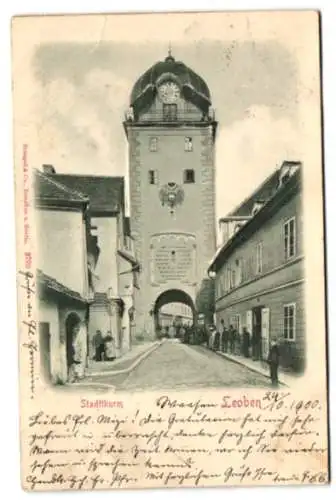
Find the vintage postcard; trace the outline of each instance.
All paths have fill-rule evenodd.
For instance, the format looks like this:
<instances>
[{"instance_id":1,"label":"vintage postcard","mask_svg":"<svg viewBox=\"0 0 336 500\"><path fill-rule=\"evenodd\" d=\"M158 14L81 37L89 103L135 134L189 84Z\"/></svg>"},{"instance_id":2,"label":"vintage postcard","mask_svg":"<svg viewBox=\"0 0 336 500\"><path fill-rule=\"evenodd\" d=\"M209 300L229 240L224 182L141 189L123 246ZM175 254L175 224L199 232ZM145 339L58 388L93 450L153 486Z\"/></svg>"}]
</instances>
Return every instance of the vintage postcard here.
<instances>
[{"instance_id":1,"label":"vintage postcard","mask_svg":"<svg viewBox=\"0 0 336 500\"><path fill-rule=\"evenodd\" d=\"M17 240L17 275L20 347L21 483L26 491L131 488L325 484L329 482L324 239L319 14L312 11L275 11L271 12L235 12L40 16L14 17L12 24L12 52Z\"/></svg>"}]
</instances>

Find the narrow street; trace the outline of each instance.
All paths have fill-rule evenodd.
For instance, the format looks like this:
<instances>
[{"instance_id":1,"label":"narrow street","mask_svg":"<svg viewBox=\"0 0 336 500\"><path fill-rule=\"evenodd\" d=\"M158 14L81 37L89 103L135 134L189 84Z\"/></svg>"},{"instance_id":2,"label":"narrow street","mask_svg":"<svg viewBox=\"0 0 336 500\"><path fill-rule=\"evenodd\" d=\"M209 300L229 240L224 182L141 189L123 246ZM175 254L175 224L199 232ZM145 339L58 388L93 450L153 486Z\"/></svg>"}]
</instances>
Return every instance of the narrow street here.
<instances>
[{"instance_id":1,"label":"narrow street","mask_svg":"<svg viewBox=\"0 0 336 500\"><path fill-rule=\"evenodd\" d=\"M113 385L117 391L129 391L158 390L163 389L172 390L195 389L217 387L244 388L251 387L264 388L270 386L270 381L264 376L254 372L243 366L222 357L211 351L199 346L191 346L168 340L152 353L128 374L94 376L94 383Z\"/></svg>"}]
</instances>

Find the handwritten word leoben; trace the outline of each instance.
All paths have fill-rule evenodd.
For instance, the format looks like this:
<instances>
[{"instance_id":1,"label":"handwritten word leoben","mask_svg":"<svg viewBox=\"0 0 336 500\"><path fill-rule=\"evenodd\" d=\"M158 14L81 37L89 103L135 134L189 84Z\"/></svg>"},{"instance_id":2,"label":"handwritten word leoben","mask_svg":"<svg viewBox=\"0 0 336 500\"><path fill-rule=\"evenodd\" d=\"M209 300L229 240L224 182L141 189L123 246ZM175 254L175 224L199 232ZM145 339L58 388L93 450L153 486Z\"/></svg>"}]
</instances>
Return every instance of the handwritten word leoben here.
<instances>
[{"instance_id":1,"label":"handwritten word leoben","mask_svg":"<svg viewBox=\"0 0 336 500\"><path fill-rule=\"evenodd\" d=\"M132 412L122 407L83 409L78 413L63 412L55 413L42 410L30 416L28 424L29 471L23 479L28 490L42 490L53 485L59 489L102 489L122 487L135 487L139 484L150 487L237 484L293 484L324 483L328 481L327 471L311 469L306 464L322 463L327 453L326 445L320 440L319 425L323 414L320 401L294 400L285 392L268 392L259 398L261 402L260 407L224 408L222 397L218 401L173 399L165 395L155 398L147 407L151 409L135 408Z\"/></svg>"}]
</instances>

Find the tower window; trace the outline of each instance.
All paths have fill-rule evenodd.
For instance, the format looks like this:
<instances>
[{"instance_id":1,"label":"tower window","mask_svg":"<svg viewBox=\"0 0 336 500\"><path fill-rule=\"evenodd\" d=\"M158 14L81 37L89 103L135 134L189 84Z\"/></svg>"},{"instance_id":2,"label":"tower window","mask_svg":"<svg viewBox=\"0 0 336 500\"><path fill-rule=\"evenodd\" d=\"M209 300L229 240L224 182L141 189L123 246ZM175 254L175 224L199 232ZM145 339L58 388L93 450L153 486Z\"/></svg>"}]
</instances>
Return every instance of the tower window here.
<instances>
[{"instance_id":1,"label":"tower window","mask_svg":"<svg viewBox=\"0 0 336 500\"><path fill-rule=\"evenodd\" d=\"M149 184L153 185L158 183L158 174L156 170L149 170L148 174Z\"/></svg>"},{"instance_id":2,"label":"tower window","mask_svg":"<svg viewBox=\"0 0 336 500\"><path fill-rule=\"evenodd\" d=\"M158 149L158 138L156 137L150 137L149 142L149 150L152 152L156 152Z\"/></svg>"},{"instance_id":3,"label":"tower window","mask_svg":"<svg viewBox=\"0 0 336 500\"><path fill-rule=\"evenodd\" d=\"M188 169L184 170L184 183L195 183L195 173L193 169Z\"/></svg>"},{"instance_id":4,"label":"tower window","mask_svg":"<svg viewBox=\"0 0 336 500\"><path fill-rule=\"evenodd\" d=\"M176 121L177 119L177 105L175 104L163 104L163 119L166 121Z\"/></svg>"},{"instance_id":5,"label":"tower window","mask_svg":"<svg viewBox=\"0 0 336 500\"><path fill-rule=\"evenodd\" d=\"M186 152L191 152L193 149L193 145L192 138L190 137L185 137L185 139L184 148Z\"/></svg>"}]
</instances>

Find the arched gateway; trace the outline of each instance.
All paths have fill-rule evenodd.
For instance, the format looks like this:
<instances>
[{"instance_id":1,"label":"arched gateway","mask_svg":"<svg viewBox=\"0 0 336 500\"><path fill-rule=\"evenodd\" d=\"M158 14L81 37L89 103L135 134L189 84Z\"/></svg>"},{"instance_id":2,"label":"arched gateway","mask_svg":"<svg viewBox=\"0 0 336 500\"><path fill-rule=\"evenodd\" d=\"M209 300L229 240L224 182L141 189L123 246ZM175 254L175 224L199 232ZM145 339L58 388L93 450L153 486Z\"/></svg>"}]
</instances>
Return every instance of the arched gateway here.
<instances>
[{"instance_id":1,"label":"arched gateway","mask_svg":"<svg viewBox=\"0 0 336 500\"><path fill-rule=\"evenodd\" d=\"M170 54L164 60L156 63L143 74L134 85L124 125L129 145L129 173L131 229L137 256L142 266L138 282L139 287L135 295L135 314L137 331L151 338L155 337L156 319L155 310L162 301L171 300L174 293L184 302L189 302L195 315L195 304L207 303L206 295L211 287L205 286L207 266L215 251L215 182L214 145L217 123L214 118L208 86L203 79L182 62L176 60Z\"/></svg>"},{"instance_id":2,"label":"arched gateway","mask_svg":"<svg viewBox=\"0 0 336 500\"><path fill-rule=\"evenodd\" d=\"M160 312L165 305L172 304L183 304L189 308L191 313L191 321L193 325L196 321L196 310L192 298L185 292L181 290L177 289L168 289L160 294L157 298L154 305L153 312L155 328L157 334L164 326L168 327L169 323L162 325L160 322ZM175 320L172 313L170 322ZM184 323L185 319L181 317L181 322Z\"/></svg>"}]
</instances>

